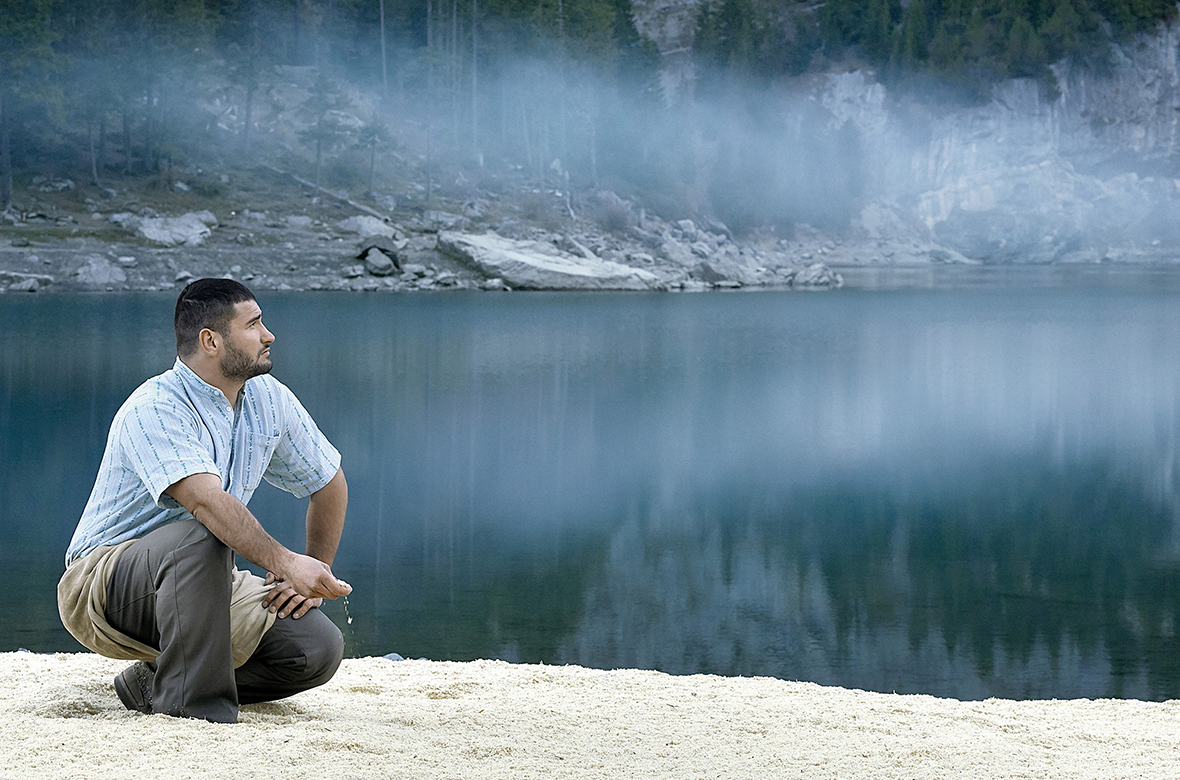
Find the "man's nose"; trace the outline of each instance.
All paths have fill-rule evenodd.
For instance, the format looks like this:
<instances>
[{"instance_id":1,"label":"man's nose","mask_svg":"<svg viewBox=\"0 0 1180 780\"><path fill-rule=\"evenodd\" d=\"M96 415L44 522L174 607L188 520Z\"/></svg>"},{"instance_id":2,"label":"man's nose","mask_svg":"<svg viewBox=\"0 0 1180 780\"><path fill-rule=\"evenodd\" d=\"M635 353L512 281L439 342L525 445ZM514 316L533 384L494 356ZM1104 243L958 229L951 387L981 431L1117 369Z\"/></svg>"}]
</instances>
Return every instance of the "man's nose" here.
<instances>
[{"instance_id":1,"label":"man's nose","mask_svg":"<svg viewBox=\"0 0 1180 780\"><path fill-rule=\"evenodd\" d=\"M262 339L262 344L269 344L275 341L275 336L264 326L266 325L261 325L262 331L263 332Z\"/></svg>"}]
</instances>

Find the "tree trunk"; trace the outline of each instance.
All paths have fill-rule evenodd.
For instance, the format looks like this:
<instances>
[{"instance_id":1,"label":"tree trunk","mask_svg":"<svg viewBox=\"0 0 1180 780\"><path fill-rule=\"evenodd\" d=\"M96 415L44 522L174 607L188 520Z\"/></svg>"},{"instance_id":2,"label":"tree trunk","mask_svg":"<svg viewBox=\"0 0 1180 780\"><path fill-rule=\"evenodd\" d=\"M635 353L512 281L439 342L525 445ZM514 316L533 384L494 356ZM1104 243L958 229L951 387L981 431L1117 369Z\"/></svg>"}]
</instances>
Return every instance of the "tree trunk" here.
<instances>
[{"instance_id":1,"label":"tree trunk","mask_svg":"<svg viewBox=\"0 0 1180 780\"><path fill-rule=\"evenodd\" d=\"M321 187L322 152L322 138L316 138L316 152L315 175L315 184L317 188Z\"/></svg>"},{"instance_id":2,"label":"tree trunk","mask_svg":"<svg viewBox=\"0 0 1180 780\"><path fill-rule=\"evenodd\" d=\"M451 59L451 98L452 120L452 142L457 150L459 142L458 132L459 122L458 88L460 75L459 54L458 0L452 0Z\"/></svg>"},{"instance_id":3,"label":"tree trunk","mask_svg":"<svg viewBox=\"0 0 1180 780\"><path fill-rule=\"evenodd\" d=\"M129 110L125 96L122 105L122 126L124 161L124 175L131 175L132 158L131 139L130 120L128 114Z\"/></svg>"},{"instance_id":4,"label":"tree trunk","mask_svg":"<svg viewBox=\"0 0 1180 780\"><path fill-rule=\"evenodd\" d=\"M12 206L13 188L9 114L11 110L11 100L5 102L3 92L0 90L0 211L4 211Z\"/></svg>"},{"instance_id":5,"label":"tree trunk","mask_svg":"<svg viewBox=\"0 0 1180 780\"><path fill-rule=\"evenodd\" d=\"M257 11L255 7L255 15L251 22L252 33L251 47L247 65L246 98L244 108L242 139L242 148L243 154L248 154L250 141L250 130L252 122L252 104L257 85L257 53L259 46Z\"/></svg>"},{"instance_id":6,"label":"tree trunk","mask_svg":"<svg viewBox=\"0 0 1180 780\"><path fill-rule=\"evenodd\" d=\"M373 194L373 186L375 167L375 160L376 144L373 144L370 148L370 162L367 193L371 198Z\"/></svg>"},{"instance_id":7,"label":"tree trunk","mask_svg":"<svg viewBox=\"0 0 1180 780\"><path fill-rule=\"evenodd\" d=\"M476 161L482 165L479 152L478 119L477 94L478 80L477 58L478 50L477 24L478 0L472 0L472 17L471 26L472 48L472 61L471 65L472 79L471 112L472 138L472 150Z\"/></svg>"},{"instance_id":8,"label":"tree trunk","mask_svg":"<svg viewBox=\"0 0 1180 780\"><path fill-rule=\"evenodd\" d=\"M145 123L144 136L145 140L144 159L144 168L145 172L150 173L155 170L154 139L154 126L153 118L154 114L153 97L153 91L150 87L147 93L147 102L145 110Z\"/></svg>"},{"instance_id":9,"label":"tree trunk","mask_svg":"<svg viewBox=\"0 0 1180 780\"><path fill-rule=\"evenodd\" d=\"M98 175L98 165L97 152L95 138L94 117L92 112L87 119L87 130L89 146L92 183L97 187L101 187L101 183Z\"/></svg>"},{"instance_id":10,"label":"tree trunk","mask_svg":"<svg viewBox=\"0 0 1180 780\"><path fill-rule=\"evenodd\" d=\"M530 175L534 175L534 164L530 142L529 123L529 118L525 96L522 91L521 98L522 122L523 138L527 163Z\"/></svg>"},{"instance_id":11,"label":"tree trunk","mask_svg":"<svg viewBox=\"0 0 1180 780\"><path fill-rule=\"evenodd\" d=\"M381 57L382 69L383 100L387 105L389 100L388 91L388 82L387 63L386 48L385 25L384 0L379 0L380 28Z\"/></svg>"},{"instance_id":12,"label":"tree trunk","mask_svg":"<svg viewBox=\"0 0 1180 780\"><path fill-rule=\"evenodd\" d=\"M98 167L105 171L107 164L107 136L106 111L100 109L99 114L99 130L98 153Z\"/></svg>"},{"instance_id":13,"label":"tree trunk","mask_svg":"<svg viewBox=\"0 0 1180 780\"><path fill-rule=\"evenodd\" d=\"M560 85L558 98L559 102L559 128L558 153L564 167L568 167L567 152L567 116L566 112L567 94L566 63L566 42L564 30L564 9L563 0L558 0L559 46L559 67Z\"/></svg>"},{"instance_id":14,"label":"tree trunk","mask_svg":"<svg viewBox=\"0 0 1180 780\"><path fill-rule=\"evenodd\" d=\"M435 52L434 29L434 19L433 4L432 0L427 0L426 11L427 53L427 101L428 107L432 105L434 89L434 62Z\"/></svg>"}]
</instances>

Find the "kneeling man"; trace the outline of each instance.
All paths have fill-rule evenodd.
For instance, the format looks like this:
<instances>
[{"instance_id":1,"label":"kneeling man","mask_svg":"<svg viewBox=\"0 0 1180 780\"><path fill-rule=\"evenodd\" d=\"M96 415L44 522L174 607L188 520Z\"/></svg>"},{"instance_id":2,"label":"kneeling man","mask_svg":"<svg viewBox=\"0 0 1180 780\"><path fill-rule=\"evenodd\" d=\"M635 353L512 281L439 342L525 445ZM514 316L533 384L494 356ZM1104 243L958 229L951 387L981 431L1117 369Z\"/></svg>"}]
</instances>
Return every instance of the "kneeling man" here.
<instances>
[{"instance_id":1,"label":"kneeling man","mask_svg":"<svg viewBox=\"0 0 1180 780\"><path fill-rule=\"evenodd\" d=\"M344 524L348 492L339 456L289 389L270 376L269 348L275 337L262 324L262 312L251 291L231 279L203 279L192 282L180 294L174 311L178 358L171 369L136 388L114 417L94 487L66 555L67 569L58 586L59 609L64 625L82 644L101 655L137 661L114 679L116 692L127 709L235 723L239 705L282 698L326 682L336 671L344 654L341 632L317 607L352 590L330 570ZM306 555L288 550L267 533L245 506L262 479L298 496L309 496ZM268 572L266 579L235 569L234 552Z\"/></svg>"}]
</instances>

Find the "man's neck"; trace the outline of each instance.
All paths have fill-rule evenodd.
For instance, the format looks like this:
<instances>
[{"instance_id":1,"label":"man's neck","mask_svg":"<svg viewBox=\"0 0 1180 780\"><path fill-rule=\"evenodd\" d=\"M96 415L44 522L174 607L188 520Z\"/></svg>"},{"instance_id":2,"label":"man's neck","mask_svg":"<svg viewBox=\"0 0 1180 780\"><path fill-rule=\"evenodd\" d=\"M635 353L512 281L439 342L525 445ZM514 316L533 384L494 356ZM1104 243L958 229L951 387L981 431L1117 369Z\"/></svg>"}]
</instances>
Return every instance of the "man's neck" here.
<instances>
[{"instance_id":1,"label":"man's neck","mask_svg":"<svg viewBox=\"0 0 1180 780\"><path fill-rule=\"evenodd\" d=\"M234 408L245 381L227 378L222 374L218 365L213 361L202 359L202 355L198 353L188 357L180 357L181 361L201 379L211 386L220 390L231 408Z\"/></svg>"}]
</instances>

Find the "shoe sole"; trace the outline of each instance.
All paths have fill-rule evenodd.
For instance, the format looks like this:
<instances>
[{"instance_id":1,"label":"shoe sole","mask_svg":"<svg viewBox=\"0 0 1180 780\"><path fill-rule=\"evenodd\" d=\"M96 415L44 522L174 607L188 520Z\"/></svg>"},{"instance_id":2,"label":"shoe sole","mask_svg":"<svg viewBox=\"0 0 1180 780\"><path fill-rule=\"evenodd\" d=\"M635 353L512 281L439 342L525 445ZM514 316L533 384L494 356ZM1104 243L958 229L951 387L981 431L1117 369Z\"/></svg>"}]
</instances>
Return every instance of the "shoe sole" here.
<instances>
[{"instance_id":1,"label":"shoe sole","mask_svg":"<svg viewBox=\"0 0 1180 780\"><path fill-rule=\"evenodd\" d=\"M114 687L118 697L126 709L150 715L152 711L150 703L144 693L143 682L141 678L140 663L136 663L126 669L114 678ZM147 677L145 669L142 676Z\"/></svg>"}]
</instances>

